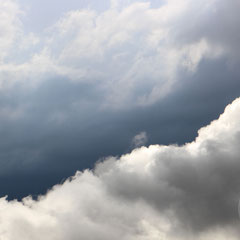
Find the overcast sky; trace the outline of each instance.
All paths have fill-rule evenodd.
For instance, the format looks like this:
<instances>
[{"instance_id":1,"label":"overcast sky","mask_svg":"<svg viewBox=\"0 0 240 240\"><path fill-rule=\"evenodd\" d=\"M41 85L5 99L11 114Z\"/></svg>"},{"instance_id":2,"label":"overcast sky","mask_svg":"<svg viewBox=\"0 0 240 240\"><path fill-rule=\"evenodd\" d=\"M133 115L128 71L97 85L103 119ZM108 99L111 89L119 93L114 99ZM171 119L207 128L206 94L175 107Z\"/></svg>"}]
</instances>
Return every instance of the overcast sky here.
<instances>
[{"instance_id":1,"label":"overcast sky","mask_svg":"<svg viewBox=\"0 0 240 240\"><path fill-rule=\"evenodd\" d=\"M0 239L6 240L65 239L94 239L153 240L157 239L178 240L226 239L235 240L239 237L238 203L240 195L239 159L240 129L240 68L240 33L239 0L173 0L151 1L105 0L101 1L53 0L0 0L0 198Z\"/></svg>"}]
</instances>

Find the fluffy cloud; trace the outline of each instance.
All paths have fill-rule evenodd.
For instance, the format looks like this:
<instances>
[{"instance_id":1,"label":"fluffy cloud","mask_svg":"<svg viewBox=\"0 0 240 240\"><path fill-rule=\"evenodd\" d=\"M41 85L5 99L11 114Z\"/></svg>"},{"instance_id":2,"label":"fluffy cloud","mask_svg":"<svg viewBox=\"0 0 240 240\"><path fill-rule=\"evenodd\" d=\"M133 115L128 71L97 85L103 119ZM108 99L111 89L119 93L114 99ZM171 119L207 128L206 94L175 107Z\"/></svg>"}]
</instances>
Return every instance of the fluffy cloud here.
<instances>
[{"instance_id":1,"label":"fluffy cloud","mask_svg":"<svg viewBox=\"0 0 240 240\"><path fill-rule=\"evenodd\" d=\"M9 202L3 197L0 202L1 213L0 220L0 236L2 240L22 239L26 240L45 239L105 239L147 240L158 239L174 240L191 239L207 240L214 239L238 239L239 233L237 208L240 188L239 183L240 164L239 160L240 128L239 122L240 118L240 98L227 106L223 114L209 125L199 130L198 136L195 141L181 146L172 145L166 146L157 145L136 149L131 153L118 158L110 157L98 163L93 171L87 170L78 173L61 185L57 185L46 194L35 201L30 196L20 202L14 201Z\"/></svg>"},{"instance_id":2,"label":"fluffy cloud","mask_svg":"<svg viewBox=\"0 0 240 240\"><path fill-rule=\"evenodd\" d=\"M15 46L8 54L10 60L2 62L0 73L2 86L11 85L17 81L31 87L40 81L60 76L76 82L91 82L98 86L98 91L102 96L100 106L120 108L135 106L143 106L155 103L170 93L178 80L180 80L179 74L184 71L191 73L196 72L199 64L203 59L215 59L223 56L232 59L236 54L238 34L238 20L237 15L234 11L239 3L233 0L225 4L222 0L202 1L195 1L185 0L180 2L175 0L169 0L156 7L152 7L151 2L135 1L131 3L113 1L111 7L101 12L97 12L93 9L84 9L67 12L59 21L37 37L34 33L24 33L24 26L18 17L19 7L13 2L9 0L3 5L8 10L2 9L3 22L9 22L5 27L8 34L4 34L2 55L6 56L9 47L15 39ZM221 18L221 27L228 30L230 34L223 34L222 30L215 24ZM22 31L21 38L16 40L15 35ZM223 20L220 16L225 16Z\"/></svg>"},{"instance_id":3,"label":"fluffy cloud","mask_svg":"<svg viewBox=\"0 0 240 240\"><path fill-rule=\"evenodd\" d=\"M57 72L62 75L65 75L76 81L94 81L98 84L100 89L105 92L103 104L109 106L122 107L127 105L147 105L155 102L168 94L171 90L174 83L177 79L177 74L179 70L186 69L190 71L195 71L202 58L215 58L223 52L220 46L210 45L207 40L202 36L192 41L185 41L179 42L178 37L175 32L179 28L179 21L182 22L184 29L186 24L192 16L192 3L188 1L184 1L180 3L176 1L168 1L166 4L158 8L151 8L150 2L134 2L129 5L114 4L111 8L99 14L93 10L82 10L69 12L63 18L59 20L51 30L53 34L49 36L48 42L45 49L49 54ZM200 5L200 10L205 12L205 6Z\"/></svg>"}]
</instances>

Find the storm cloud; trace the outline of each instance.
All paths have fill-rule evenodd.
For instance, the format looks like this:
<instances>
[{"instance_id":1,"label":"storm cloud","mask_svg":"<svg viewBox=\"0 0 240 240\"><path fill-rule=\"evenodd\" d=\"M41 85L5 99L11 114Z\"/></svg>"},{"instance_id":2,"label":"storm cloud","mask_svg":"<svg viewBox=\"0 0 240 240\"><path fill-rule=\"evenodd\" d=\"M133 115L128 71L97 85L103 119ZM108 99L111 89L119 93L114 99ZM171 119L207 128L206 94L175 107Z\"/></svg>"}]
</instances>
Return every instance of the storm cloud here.
<instances>
[{"instance_id":1,"label":"storm cloud","mask_svg":"<svg viewBox=\"0 0 240 240\"><path fill-rule=\"evenodd\" d=\"M110 155L119 156L130 152L134 146L157 144L183 144L194 140L198 129L208 124L222 112L224 107L240 95L239 48L239 21L238 12L239 4L238 0L178 1L106 1L101 5L95 1L83 2L70 0L68 5L54 1L51 4L37 1L28 9L29 1L0 0L0 166L0 194L11 199L24 197L30 194L36 198L39 193L43 193L52 186L73 175L76 171L94 167L96 161ZM233 212L226 210L224 218L216 214L209 217L206 212L198 210L210 221L205 224L215 224L218 220L231 219ZM183 159L184 166L173 166L176 172L168 180L172 182L177 181L178 173L185 174L185 164ZM180 207L175 209L177 217L187 219L193 209L181 212ZM191 227L199 231L205 228L204 224L200 223ZM155 208L162 211L163 207L151 200ZM180 203L182 207L190 201L186 194L186 202ZM127 194L132 199L138 198L133 194ZM206 167L198 164L196 168ZM186 179L186 188L190 188ZM208 205L214 208L212 201Z\"/></svg>"},{"instance_id":2,"label":"storm cloud","mask_svg":"<svg viewBox=\"0 0 240 240\"><path fill-rule=\"evenodd\" d=\"M173 1L106 1L101 5L95 1L82 2L70 0L67 5L62 2L48 4L37 2L4 0L0 2L0 22L1 26L0 37L0 136L0 190L1 196L8 194L10 199L16 198L20 199L29 194L36 195L45 191L51 186L74 174L79 169L92 168L98 159L110 155L121 155L130 151L134 145L133 138L141 132L146 132L149 141L140 144L169 144L174 143L183 144L194 139L199 128L213 120L223 111L224 107L240 95L239 70L239 53L238 46L239 32L238 1Z\"/></svg>"},{"instance_id":3,"label":"storm cloud","mask_svg":"<svg viewBox=\"0 0 240 240\"><path fill-rule=\"evenodd\" d=\"M196 140L181 146L173 145L154 145L147 147L142 147L118 158L109 157L96 164L94 170L86 170L82 172L77 172L75 176L66 180L63 184L54 186L46 195L40 197L35 201L30 196L20 202L14 201L9 202L3 197L0 202L1 213L0 235L2 239L37 239L41 238L48 239L137 239L203 239L238 239L239 235L238 205L240 188L239 181L240 162L239 157L240 131L240 98L231 104L227 106L223 114L209 125L200 129Z\"/></svg>"},{"instance_id":4,"label":"storm cloud","mask_svg":"<svg viewBox=\"0 0 240 240\"><path fill-rule=\"evenodd\" d=\"M239 239L238 205L240 194L240 161L239 157L240 131L240 73L239 30L240 20L238 11L240 4L238 0L173 0L159 1L129 0L95 1L30 1L0 0L0 197L0 239L7 240L64 239L94 239L152 240L156 239L181 240Z\"/></svg>"}]
</instances>

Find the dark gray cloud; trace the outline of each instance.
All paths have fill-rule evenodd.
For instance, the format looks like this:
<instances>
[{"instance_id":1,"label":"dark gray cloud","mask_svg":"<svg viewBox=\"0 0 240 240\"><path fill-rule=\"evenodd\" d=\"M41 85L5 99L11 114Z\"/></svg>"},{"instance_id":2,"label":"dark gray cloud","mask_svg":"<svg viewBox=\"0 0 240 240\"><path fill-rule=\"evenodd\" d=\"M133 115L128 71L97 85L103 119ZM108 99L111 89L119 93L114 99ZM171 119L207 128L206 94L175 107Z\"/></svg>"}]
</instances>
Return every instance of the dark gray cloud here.
<instances>
[{"instance_id":1,"label":"dark gray cloud","mask_svg":"<svg viewBox=\"0 0 240 240\"><path fill-rule=\"evenodd\" d=\"M239 67L240 59L238 46L239 38L239 19L237 10L240 4L236 1L210 0L194 1L189 0L151 1L107 1L101 6L95 1L88 2L71 1L66 8L63 3L55 7L55 1L40 9L38 17L34 12L44 3L38 2L28 10L13 0L0 0L0 186L0 196L8 195L8 199L0 198L0 238L5 240L20 239L70 239L89 239L153 240L157 239L182 240L238 239L239 233L237 208L240 190L239 179L239 99L227 107L223 115L219 118L225 107L240 95ZM40 23L38 18L47 9L46 18ZM20 202L8 200L28 196ZM58 182L49 192L44 193ZM135 149L143 145L150 146ZM69 179L78 170L76 176Z\"/></svg>"},{"instance_id":2,"label":"dark gray cloud","mask_svg":"<svg viewBox=\"0 0 240 240\"><path fill-rule=\"evenodd\" d=\"M238 205L240 188L238 175L240 170L239 153L240 129L239 125L240 111L240 99L236 99L232 104L228 105L223 114L209 125L199 130L197 138L192 142L181 146L173 145L153 145L140 148L118 158L110 157L97 163L93 171L86 170L77 174L63 183L55 186L45 195L33 201L31 197L24 198L21 202L13 201L9 202L5 199L0 199L0 206L2 210L0 218L1 225L0 230L0 236L10 240L18 236L18 239L38 239L39 234L46 239L74 239L78 238L91 239L112 239L114 235L116 239L147 239L145 240L164 238L168 240L199 239L209 240L217 237L221 239L238 239L239 233Z\"/></svg>"},{"instance_id":3,"label":"dark gray cloud","mask_svg":"<svg viewBox=\"0 0 240 240\"><path fill-rule=\"evenodd\" d=\"M101 102L102 94L91 84L71 83L66 79L58 78L43 82L38 88L27 92L20 86L14 88L5 95L1 95L2 108L21 109L25 105L24 115L12 120L1 118L1 137L0 143L1 153L1 196L8 194L10 198L21 197L31 194L37 194L43 192L51 186L72 174L78 169L92 167L99 158L110 155L119 155L130 150L132 138L140 132L145 131L148 135L148 144L166 144L175 143L182 144L194 139L199 128L217 117L228 103L240 95L239 89L238 70L229 69L224 60L219 61L203 61L199 67L198 74L194 75L185 74L173 92L163 100L147 108L136 108L118 111L101 109L97 103Z\"/></svg>"}]
</instances>

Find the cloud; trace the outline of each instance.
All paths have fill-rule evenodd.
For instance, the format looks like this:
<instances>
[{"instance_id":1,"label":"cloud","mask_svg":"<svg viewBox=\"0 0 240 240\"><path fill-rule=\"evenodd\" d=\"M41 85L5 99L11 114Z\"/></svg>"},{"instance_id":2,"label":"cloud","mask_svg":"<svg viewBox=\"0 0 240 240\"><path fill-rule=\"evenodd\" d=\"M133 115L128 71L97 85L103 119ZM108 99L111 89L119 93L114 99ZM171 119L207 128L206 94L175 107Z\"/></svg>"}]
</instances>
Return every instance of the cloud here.
<instances>
[{"instance_id":1,"label":"cloud","mask_svg":"<svg viewBox=\"0 0 240 240\"><path fill-rule=\"evenodd\" d=\"M6 1L1 0L0 3L1 7L0 8L0 38L0 52L1 50L0 57L0 63L2 64L5 58L8 56L12 46L18 37L21 33L21 22L19 17L20 17L21 12L18 6L14 2L10 0L6 0Z\"/></svg>"},{"instance_id":2,"label":"cloud","mask_svg":"<svg viewBox=\"0 0 240 240\"><path fill-rule=\"evenodd\" d=\"M199 62L206 57L214 58L219 56L222 52L220 47L214 45L210 45L206 39L202 37L190 42L179 42L174 29L179 27L177 23L183 18L187 21L184 16L190 14L192 5L187 1L180 3L173 1L168 1L165 5L155 9L151 8L150 2L136 2L120 7L111 8L99 14L93 10L83 10L68 12L63 18L59 20L51 30L53 33L46 47L55 69L60 74L68 76L73 80L83 81L97 79L97 84L101 85L101 89L105 91L105 96L102 104L109 107L126 108L126 102L128 106L141 105L149 105L166 96L171 90L173 85L178 78L177 75L179 70L184 69L191 71L196 70Z\"/></svg>"},{"instance_id":3,"label":"cloud","mask_svg":"<svg viewBox=\"0 0 240 240\"><path fill-rule=\"evenodd\" d=\"M102 94L101 107L121 108L150 105L165 97L173 90L175 85L180 79L179 75L183 70L191 73L196 72L200 62L205 59L217 59L226 56L230 58L236 53L236 44L232 44L237 37L237 18L227 18L232 8L224 8L222 1L218 0L192 2L188 0L180 1L167 1L156 7L152 7L151 2L134 1L130 3L127 1L122 4L118 1L112 1L112 7L99 12L92 8L69 11L54 24L40 34L32 33L24 33L24 26L17 17L17 10L9 11L20 8L14 2L7 0L10 6L6 16L13 19L7 29L12 29L10 33L5 36L8 44L14 41L15 32L22 32L20 39L16 40L13 48L9 54L10 61L3 61L0 73L2 85L8 86L17 81L30 86L52 77L63 77L76 82L92 82L98 86L98 91ZM226 16L222 24L230 31L227 37L214 25L221 15ZM16 31L14 26L19 26ZM237 3L230 1L233 5ZM3 44L4 49L7 47Z\"/></svg>"},{"instance_id":4,"label":"cloud","mask_svg":"<svg viewBox=\"0 0 240 240\"><path fill-rule=\"evenodd\" d=\"M173 145L166 146L162 145L154 145L135 149L132 153L124 155L119 158L110 157L97 164L94 170L86 170L82 172L77 172L75 176L67 180L61 185L56 185L47 194L34 201L30 196L20 202L14 201L10 202L3 198L0 202L1 213L0 220L0 236L2 240L21 239L71 239L130 239L142 240L163 239L169 240L196 239L239 239L238 206L240 186L238 181L240 166L239 158L240 128L239 122L240 118L240 99L236 99L233 103L227 106L223 114L209 125L200 129L197 138L192 142L181 146Z\"/></svg>"},{"instance_id":5,"label":"cloud","mask_svg":"<svg viewBox=\"0 0 240 240\"><path fill-rule=\"evenodd\" d=\"M0 48L0 135L0 195L9 194L10 198L42 193L51 186L71 175L78 169L92 167L96 160L108 155L119 155L126 152L133 136L145 129L148 134L148 144L184 143L195 138L197 129L208 123L223 111L224 106L240 95L238 42L238 1L225 2L220 0L210 1L112 1L112 7L108 2L100 9L99 4L92 1L88 8L86 3L84 8L77 9L75 3L68 3L68 7L64 7L62 2L57 5L61 10L74 8L66 12L57 20L57 14L48 22L44 13L44 30L28 28L26 18L35 26L31 15L35 15L31 8L26 13L20 2L8 0L1 3L0 12L2 34ZM56 1L46 5L41 1L35 1L33 7L41 12L56 10Z\"/></svg>"},{"instance_id":6,"label":"cloud","mask_svg":"<svg viewBox=\"0 0 240 240\"><path fill-rule=\"evenodd\" d=\"M4 2L2 12L2 22L7 22L2 29L5 33L2 39L2 58L0 74L1 79L0 85L3 92L19 84L24 85L29 92L44 81L48 81L52 78L64 78L69 81L94 84L101 98L98 102L100 108L124 109L139 106L149 106L167 97L174 89L181 78L182 73L197 74L199 64L205 60L213 61L226 58L230 62L235 63L240 60L237 53L238 23L237 13L233 10L239 5L233 0L226 6L221 0L203 1L196 1L193 5L192 1L186 0L180 2L175 0L167 1L153 7L151 1L139 1L127 2L112 1L110 7L99 12L93 8L85 8L66 12L55 24L51 25L44 31L40 33L29 32L24 29L24 21L20 18L21 8L13 1L9 0ZM228 29L229 34L224 34L218 25ZM216 24L221 16L225 16L219 25Z\"/></svg>"},{"instance_id":7,"label":"cloud","mask_svg":"<svg viewBox=\"0 0 240 240\"><path fill-rule=\"evenodd\" d=\"M132 140L132 144L133 144L135 148L138 147L145 145L147 143L148 139L146 132L141 132L135 136L134 137Z\"/></svg>"}]
</instances>

